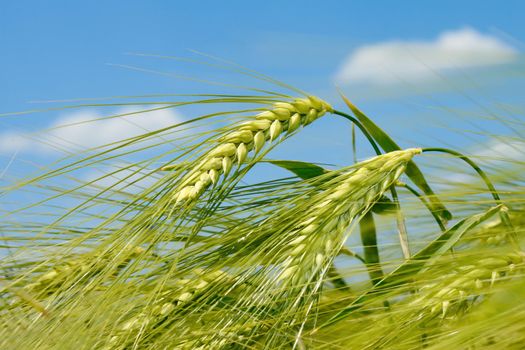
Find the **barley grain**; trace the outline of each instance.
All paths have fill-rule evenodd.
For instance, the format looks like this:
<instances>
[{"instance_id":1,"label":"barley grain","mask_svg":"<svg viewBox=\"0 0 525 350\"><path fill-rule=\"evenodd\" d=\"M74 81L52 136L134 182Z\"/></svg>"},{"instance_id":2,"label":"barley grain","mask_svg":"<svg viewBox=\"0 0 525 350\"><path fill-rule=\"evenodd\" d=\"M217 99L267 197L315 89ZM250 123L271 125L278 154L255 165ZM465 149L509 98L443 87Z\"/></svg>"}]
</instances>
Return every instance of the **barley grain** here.
<instances>
[{"instance_id":1,"label":"barley grain","mask_svg":"<svg viewBox=\"0 0 525 350\"><path fill-rule=\"evenodd\" d=\"M82 279L86 280L100 273L109 265L116 266L116 270L112 273L116 273L134 258L144 253L144 249L140 247L133 247L131 248L125 248L120 254L119 263L115 265L115 257L105 253L91 254L82 254L75 257L70 260L55 266L49 271L41 275L34 281L24 286L24 289L34 295L42 297L50 295L61 289L66 283L77 283Z\"/></svg>"}]
</instances>

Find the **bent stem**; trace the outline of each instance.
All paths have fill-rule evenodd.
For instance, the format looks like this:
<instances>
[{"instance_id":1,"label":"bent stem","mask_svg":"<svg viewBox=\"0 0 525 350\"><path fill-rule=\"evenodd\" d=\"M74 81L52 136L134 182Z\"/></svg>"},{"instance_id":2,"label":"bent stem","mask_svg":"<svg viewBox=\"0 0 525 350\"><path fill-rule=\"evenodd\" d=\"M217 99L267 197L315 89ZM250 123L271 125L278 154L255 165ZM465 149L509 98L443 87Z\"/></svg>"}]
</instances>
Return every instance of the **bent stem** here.
<instances>
[{"instance_id":1,"label":"bent stem","mask_svg":"<svg viewBox=\"0 0 525 350\"><path fill-rule=\"evenodd\" d=\"M377 245L377 235L372 212L367 212L362 218L359 223L362 243L364 252L364 257L363 261L367 268L372 284L374 285L383 278L383 272L380 263L379 253ZM331 113L344 117L352 122L352 147L354 162L356 159L355 126L357 126L370 143L377 155L381 154L380 150L372 137L363 125L355 118L343 112L335 110Z\"/></svg>"},{"instance_id":2,"label":"bent stem","mask_svg":"<svg viewBox=\"0 0 525 350\"><path fill-rule=\"evenodd\" d=\"M500 197L498 192L484 171L473 161L462 153L450 149L444 148L436 148L422 148L422 152L437 152L449 154L462 160L475 170L476 172L483 180L495 201L498 205L502 205L506 208ZM509 230L510 234L508 235L510 239L511 243L516 249L521 250L517 236L517 234L508 214L508 210L501 210L499 214L502 222Z\"/></svg>"},{"instance_id":3,"label":"bent stem","mask_svg":"<svg viewBox=\"0 0 525 350\"><path fill-rule=\"evenodd\" d=\"M354 252L346 247L343 246L340 250L339 253L339 255L344 255L355 258L362 262L364 264L366 264L365 259L358 254Z\"/></svg>"},{"instance_id":4,"label":"bent stem","mask_svg":"<svg viewBox=\"0 0 525 350\"><path fill-rule=\"evenodd\" d=\"M378 155L382 154L376 143L370 134L366 129L360 122L360 121L350 115L343 112L336 110L332 110L332 114L338 115L349 120L360 129L360 130L367 139L373 148L377 155Z\"/></svg>"},{"instance_id":5,"label":"bent stem","mask_svg":"<svg viewBox=\"0 0 525 350\"><path fill-rule=\"evenodd\" d=\"M364 259L362 260L366 266L372 283L374 285L383 278L383 272L380 263L379 253L377 245L377 235L372 212L367 212L362 218L359 223L360 227L361 239L364 251ZM377 155L381 154L380 150L370 134L362 124L355 118L343 112L336 110L331 113L344 117L352 122L352 149L354 162L357 162L356 147L355 126L357 126L370 143Z\"/></svg>"},{"instance_id":6,"label":"bent stem","mask_svg":"<svg viewBox=\"0 0 525 350\"><path fill-rule=\"evenodd\" d=\"M423 195L422 195L414 188L408 184L404 183L405 182L398 181L395 186L401 187L406 189L412 194L418 198L424 205L434 218L440 229L443 233L446 229L446 228L441 218L434 212L429 204L425 199Z\"/></svg>"}]
</instances>

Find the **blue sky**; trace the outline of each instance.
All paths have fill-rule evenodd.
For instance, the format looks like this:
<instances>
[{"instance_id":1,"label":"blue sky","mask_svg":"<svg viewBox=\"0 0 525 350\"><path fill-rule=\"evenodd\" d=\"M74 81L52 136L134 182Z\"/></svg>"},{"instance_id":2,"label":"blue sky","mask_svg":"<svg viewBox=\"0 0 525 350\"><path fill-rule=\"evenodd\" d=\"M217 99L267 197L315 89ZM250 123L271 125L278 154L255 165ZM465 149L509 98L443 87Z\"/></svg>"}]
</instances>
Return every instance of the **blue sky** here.
<instances>
[{"instance_id":1,"label":"blue sky","mask_svg":"<svg viewBox=\"0 0 525 350\"><path fill-rule=\"evenodd\" d=\"M0 57L0 73L2 77L1 100L2 112L23 109L28 100L56 99L163 91L173 87L168 80L134 73L106 65L106 63L147 63L124 55L128 51L172 55L185 55L188 48L198 50L230 59L272 75L302 83L299 75L309 71L311 84L323 83L318 89L330 89L330 78L341 62L352 50L362 45L390 40L434 40L441 32L469 26L484 33L505 33L522 43L525 36L525 27L522 22L525 5L522 1L268 1L261 2L231 1L88 1L4 1L0 15L0 26L2 53ZM155 66L155 60L149 60L150 66Z\"/></svg>"},{"instance_id":2,"label":"blue sky","mask_svg":"<svg viewBox=\"0 0 525 350\"><path fill-rule=\"evenodd\" d=\"M62 100L93 97L209 91L210 87L171 77L123 68L117 65L126 65L175 74L208 77L232 84L246 83L246 78L236 74L159 58L129 55L135 53L196 57L187 49L193 49L231 60L324 97L339 106L336 85L407 146L420 142L442 141L464 145L470 142L438 124L448 125L451 120L461 129L470 125L461 118L470 113L487 114L493 103L508 103L523 108L519 91L523 86L522 52L525 33L522 16L525 11L525 1L272 1L257 2L237 1L20 1L4 1L0 15L0 79L0 114L50 106L30 101ZM0 117L0 170L10 163L12 174L24 175L25 168L9 162L15 154L18 164L22 159L44 164L51 156L49 152L35 151L34 144L21 142L14 135L84 118L82 114L69 114L62 111ZM305 131L306 148L290 145L292 157L343 164L351 158L340 153L341 146L348 147L348 140L338 141L349 132L343 121L322 121L318 130L325 135L337 135L327 140L314 131ZM152 127L167 125L181 116L174 113L152 117ZM109 140L100 134L84 139L87 147L92 139ZM97 132L88 129L73 134L79 136ZM318 141L327 147L322 151L312 145ZM498 125L499 133L509 132ZM124 137L133 131L123 131Z\"/></svg>"}]
</instances>

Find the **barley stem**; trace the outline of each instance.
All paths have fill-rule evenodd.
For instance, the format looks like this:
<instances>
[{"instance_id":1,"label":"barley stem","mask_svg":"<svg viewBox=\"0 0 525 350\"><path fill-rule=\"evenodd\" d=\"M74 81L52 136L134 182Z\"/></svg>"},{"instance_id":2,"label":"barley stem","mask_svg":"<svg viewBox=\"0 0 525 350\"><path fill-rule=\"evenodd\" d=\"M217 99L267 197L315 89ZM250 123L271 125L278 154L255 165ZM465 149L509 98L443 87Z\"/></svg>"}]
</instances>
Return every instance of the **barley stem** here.
<instances>
[{"instance_id":1,"label":"barley stem","mask_svg":"<svg viewBox=\"0 0 525 350\"><path fill-rule=\"evenodd\" d=\"M417 190L410 185L403 182L398 181L395 186L401 187L406 189L412 194L418 198L424 205L434 218L440 229L443 233L446 229L446 228L441 218L433 211L431 207L424 197L424 196L420 194Z\"/></svg>"},{"instance_id":2,"label":"barley stem","mask_svg":"<svg viewBox=\"0 0 525 350\"><path fill-rule=\"evenodd\" d=\"M356 253L344 246L340 249L339 253L340 255L344 255L355 258L362 262L364 264L366 263L364 258L360 256L360 255Z\"/></svg>"},{"instance_id":3,"label":"barley stem","mask_svg":"<svg viewBox=\"0 0 525 350\"><path fill-rule=\"evenodd\" d=\"M334 286L336 289L348 292L352 291L346 282L343 276L339 273L334 264L332 264L332 265L327 272L327 277L328 275L329 280Z\"/></svg>"},{"instance_id":4,"label":"barley stem","mask_svg":"<svg viewBox=\"0 0 525 350\"><path fill-rule=\"evenodd\" d=\"M376 143L370 134L367 130L361 123L360 121L353 117L343 112L334 109L332 113L340 116L345 118L349 120L360 129L360 130L367 139L373 148L376 154L380 156L381 152Z\"/></svg>"},{"instance_id":5,"label":"barley stem","mask_svg":"<svg viewBox=\"0 0 525 350\"><path fill-rule=\"evenodd\" d=\"M473 161L462 153L450 149L444 148L423 148L421 152L437 152L449 154L454 156L462 160L472 167L482 179L485 183L491 194L497 204L503 204L500 197L498 192L495 188L491 181L483 170ZM508 214L507 210L501 210L500 215L501 219L504 224L510 231L509 237L511 242L516 249L521 250L519 242L516 231L512 223Z\"/></svg>"}]
</instances>

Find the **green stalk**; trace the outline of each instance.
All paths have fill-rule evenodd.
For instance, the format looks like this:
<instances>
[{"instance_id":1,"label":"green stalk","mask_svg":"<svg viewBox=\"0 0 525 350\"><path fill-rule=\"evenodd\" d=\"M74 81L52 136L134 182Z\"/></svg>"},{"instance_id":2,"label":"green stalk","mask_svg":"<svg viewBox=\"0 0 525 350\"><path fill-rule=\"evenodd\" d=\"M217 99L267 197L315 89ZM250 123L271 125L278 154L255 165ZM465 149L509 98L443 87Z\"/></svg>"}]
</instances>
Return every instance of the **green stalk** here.
<instances>
[{"instance_id":1,"label":"green stalk","mask_svg":"<svg viewBox=\"0 0 525 350\"><path fill-rule=\"evenodd\" d=\"M459 152L450 149L444 148L423 148L421 152L437 152L449 154L454 156L462 160L475 170L477 174L481 177L491 194L497 204L502 205L506 208L500 197L498 192L495 188L491 181L486 174L476 163L466 156ZM501 210L499 214L502 222L505 226L509 229L510 233L509 237L511 242L516 249L521 250L518 239L516 231L512 223L508 214L508 210Z\"/></svg>"},{"instance_id":2,"label":"green stalk","mask_svg":"<svg viewBox=\"0 0 525 350\"><path fill-rule=\"evenodd\" d=\"M361 239L364 251L364 262L366 266L373 285L382 279L384 274L380 265L380 259L377 244L377 235L372 212L367 212L361 219L359 223L360 227ZM352 148L354 156L354 160L356 160L355 127L357 126L370 143L377 155L381 155L381 151L371 136L363 125L355 118L341 111L334 110L333 113L334 114L344 117L352 122Z\"/></svg>"},{"instance_id":3,"label":"green stalk","mask_svg":"<svg viewBox=\"0 0 525 350\"><path fill-rule=\"evenodd\" d=\"M340 111L336 110L335 109L332 113L343 117L349 120L360 129L360 130L367 139L373 148L377 155L378 155L382 154L376 143L370 134L366 129L360 122L360 121L353 117L352 116Z\"/></svg>"},{"instance_id":4,"label":"green stalk","mask_svg":"<svg viewBox=\"0 0 525 350\"><path fill-rule=\"evenodd\" d=\"M434 212L429 204L421 194L414 188L408 184L401 182L398 181L396 185L400 187L402 187L406 189L420 200L425 206L434 218L436 222L439 226L441 231L444 232L446 229L442 219Z\"/></svg>"}]
</instances>

